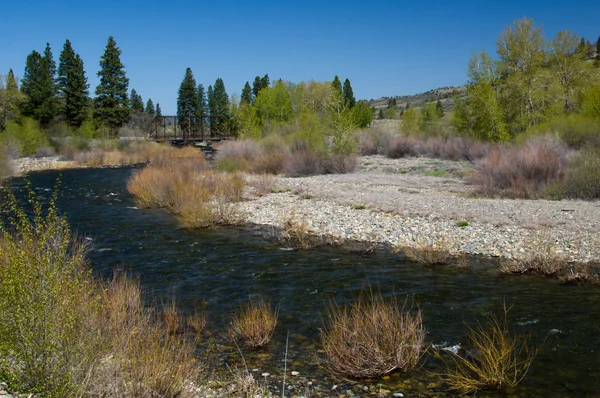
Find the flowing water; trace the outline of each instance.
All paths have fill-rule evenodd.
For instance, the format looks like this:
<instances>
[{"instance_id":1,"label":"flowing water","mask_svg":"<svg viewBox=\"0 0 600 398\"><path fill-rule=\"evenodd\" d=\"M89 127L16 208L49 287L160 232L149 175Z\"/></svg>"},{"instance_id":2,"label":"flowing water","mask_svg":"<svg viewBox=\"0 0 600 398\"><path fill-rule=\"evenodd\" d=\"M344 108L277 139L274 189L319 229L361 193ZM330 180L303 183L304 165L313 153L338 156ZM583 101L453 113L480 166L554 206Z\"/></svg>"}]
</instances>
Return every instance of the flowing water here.
<instances>
[{"instance_id":1,"label":"flowing water","mask_svg":"<svg viewBox=\"0 0 600 398\"><path fill-rule=\"evenodd\" d=\"M273 340L265 349L244 352L249 368L276 376L282 374L286 335L290 334L288 371L295 370L332 395L342 394L350 388L358 397L362 388L381 385L386 390L412 395L445 395L443 385L434 373L440 370L440 362L426 355L421 369L358 385L345 384L332 391L334 384L315 363L314 356L319 348L318 334L331 299L341 304L355 298L367 281L386 295L410 296L422 309L430 343L453 346L464 342L465 324L473 325L490 311L501 314L503 303L513 307L508 315L512 330L532 334L533 341L543 345L526 378L511 394L515 396L581 396L600 395L600 289L591 287L563 286L550 279L498 275L496 262L480 258L471 258L469 268L423 266L382 250L367 255L333 247L295 251L267 242L250 228L222 228L193 231L180 229L173 217L161 210L137 208L124 186L133 168L70 170L34 173L27 177L40 197L49 197L57 178L62 175L58 207L65 212L73 229L93 242L91 260L94 272L108 277L116 269L126 269L140 276L143 288L154 293L159 301L174 298L184 311L191 311L204 301L209 312L209 331L220 343L223 330L241 303L257 292L279 305L280 317ZM25 197L25 179L17 178L8 182L22 201ZM235 357L223 350L222 360Z\"/></svg>"}]
</instances>

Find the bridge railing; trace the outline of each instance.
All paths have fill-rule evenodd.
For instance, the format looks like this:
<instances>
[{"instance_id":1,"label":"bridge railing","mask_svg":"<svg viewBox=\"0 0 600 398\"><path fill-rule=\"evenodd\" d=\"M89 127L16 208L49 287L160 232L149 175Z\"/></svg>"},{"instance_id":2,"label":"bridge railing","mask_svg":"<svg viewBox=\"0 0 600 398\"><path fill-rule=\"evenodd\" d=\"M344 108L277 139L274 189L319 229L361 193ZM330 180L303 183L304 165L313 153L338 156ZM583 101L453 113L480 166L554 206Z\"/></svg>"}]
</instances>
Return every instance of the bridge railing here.
<instances>
[{"instance_id":1,"label":"bridge railing","mask_svg":"<svg viewBox=\"0 0 600 398\"><path fill-rule=\"evenodd\" d=\"M215 139L222 139L231 137L230 124L230 116L222 116L214 115L201 118L193 117L163 116L155 116L149 124L147 129L148 139L159 141L197 141Z\"/></svg>"}]
</instances>

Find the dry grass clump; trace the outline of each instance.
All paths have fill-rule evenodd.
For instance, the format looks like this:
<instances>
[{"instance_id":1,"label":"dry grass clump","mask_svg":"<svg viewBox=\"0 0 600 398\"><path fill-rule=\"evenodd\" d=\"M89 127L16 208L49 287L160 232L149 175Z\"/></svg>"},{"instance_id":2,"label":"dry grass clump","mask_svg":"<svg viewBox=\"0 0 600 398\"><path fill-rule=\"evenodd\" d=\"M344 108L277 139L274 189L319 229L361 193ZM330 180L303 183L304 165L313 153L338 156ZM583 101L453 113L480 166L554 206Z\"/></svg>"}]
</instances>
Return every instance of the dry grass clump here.
<instances>
[{"instance_id":1,"label":"dry grass clump","mask_svg":"<svg viewBox=\"0 0 600 398\"><path fill-rule=\"evenodd\" d=\"M190 157L180 158L176 161L162 159L157 163L134 172L127 184L128 190L136 199L139 206L146 207L158 207L163 208L177 216L182 226L189 228L203 228L218 224L230 224L238 222L236 210L232 203L241 200L245 184L243 179L240 175L223 173L206 170L206 163L203 158Z\"/></svg>"},{"instance_id":2,"label":"dry grass clump","mask_svg":"<svg viewBox=\"0 0 600 398\"><path fill-rule=\"evenodd\" d=\"M444 265L449 263L456 257L451 254L451 251L453 244L449 238L443 237L439 237L435 242L419 243L412 246L402 247L394 251L402 252L413 261L432 266L435 265Z\"/></svg>"},{"instance_id":3,"label":"dry grass clump","mask_svg":"<svg viewBox=\"0 0 600 398\"><path fill-rule=\"evenodd\" d=\"M363 290L357 300L342 307L336 304L331 305L328 312L328 323L320 330L324 354L319 363L336 378L366 379L380 377L396 370L407 371L418 365L425 348L425 331L420 310L413 310L406 300L403 304L399 304L396 297L386 299L370 291Z\"/></svg>"},{"instance_id":4,"label":"dry grass clump","mask_svg":"<svg viewBox=\"0 0 600 398\"><path fill-rule=\"evenodd\" d=\"M163 158L175 158L180 157L183 153L193 151L195 156L202 157L201 152L194 148L189 147L184 150L152 142L132 142L118 149L116 144L110 143L106 145L101 142L96 144L89 150L78 150L71 146L66 147L61 150L61 155L67 159L71 159L82 165L90 167L111 167L146 163Z\"/></svg>"},{"instance_id":5,"label":"dry grass clump","mask_svg":"<svg viewBox=\"0 0 600 398\"><path fill-rule=\"evenodd\" d=\"M467 348L465 354L458 354L450 353L452 361L446 362L448 370L444 377L451 389L462 394L471 394L484 389L501 389L513 387L520 383L527 373L537 353L537 349L530 344L530 335L517 335L510 332L507 319L508 308L504 307L503 319L499 319L493 314L488 315L483 323L479 322L475 328L468 327L467 334ZM436 356L441 357L439 351Z\"/></svg>"},{"instance_id":6,"label":"dry grass clump","mask_svg":"<svg viewBox=\"0 0 600 398\"><path fill-rule=\"evenodd\" d=\"M247 185L254 189L254 193L258 196L263 196L274 190L277 184L276 179L272 175L268 174L262 174L254 176L248 176Z\"/></svg>"},{"instance_id":7,"label":"dry grass clump","mask_svg":"<svg viewBox=\"0 0 600 398\"><path fill-rule=\"evenodd\" d=\"M536 250L520 258L516 259L503 260L500 265L501 272L517 274L531 274L557 277L563 274L565 270L569 267L568 260L564 255L558 253L556 246L550 236L544 232L540 232L538 236L532 237Z\"/></svg>"},{"instance_id":8,"label":"dry grass clump","mask_svg":"<svg viewBox=\"0 0 600 398\"><path fill-rule=\"evenodd\" d=\"M203 371L201 364L194 359L195 345L193 341L165 329L159 315L155 314L152 310L143 306L139 281L129 279L122 275L116 277L109 283L105 285L100 294L102 306L98 317L91 320L92 332L100 337L97 363L90 369L85 390L90 396L109 396L146 397L150 396L173 397L194 396L193 392L189 388L189 384L200 379Z\"/></svg>"},{"instance_id":9,"label":"dry grass clump","mask_svg":"<svg viewBox=\"0 0 600 398\"><path fill-rule=\"evenodd\" d=\"M256 140L247 139L245 140L224 141L219 147L216 157L216 167L221 170L226 171L246 171L250 170L254 161L263 155L263 150Z\"/></svg>"},{"instance_id":10,"label":"dry grass clump","mask_svg":"<svg viewBox=\"0 0 600 398\"><path fill-rule=\"evenodd\" d=\"M278 315L278 308L273 308L271 304L263 299L260 295L255 299L251 299L240 307L240 311L232 321L229 330L230 336L236 340L242 340L247 347L254 348L258 348L267 344L270 340L274 332L277 323Z\"/></svg>"},{"instance_id":11,"label":"dry grass clump","mask_svg":"<svg viewBox=\"0 0 600 398\"><path fill-rule=\"evenodd\" d=\"M472 182L479 186L479 193L486 195L497 195L521 198L537 198L543 194L543 189L550 185L560 182L565 172L568 150L559 142L548 139L533 139L520 146L500 146L492 148L487 155L478 162L476 174L472 178Z\"/></svg>"},{"instance_id":12,"label":"dry grass clump","mask_svg":"<svg viewBox=\"0 0 600 398\"><path fill-rule=\"evenodd\" d=\"M356 168L357 164L357 158L355 154L331 154L328 159L324 162L324 168L327 173L336 174L345 174L353 172Z\"/></svg>"},{"instance_id":13,"label":"dry grass clump","mask_svg":"<svg viewBox=\"0 0 600 398\"><path fill-rule=\"evenodd\" d=\"M313 233L311 233L308 227L308 222L304 219L299 219L293 214L284 220L283 220L280 233L281 240L291 248L308 249L317 246L321 243L321 239L317 238Z\"/></svg>"}]
</instances>

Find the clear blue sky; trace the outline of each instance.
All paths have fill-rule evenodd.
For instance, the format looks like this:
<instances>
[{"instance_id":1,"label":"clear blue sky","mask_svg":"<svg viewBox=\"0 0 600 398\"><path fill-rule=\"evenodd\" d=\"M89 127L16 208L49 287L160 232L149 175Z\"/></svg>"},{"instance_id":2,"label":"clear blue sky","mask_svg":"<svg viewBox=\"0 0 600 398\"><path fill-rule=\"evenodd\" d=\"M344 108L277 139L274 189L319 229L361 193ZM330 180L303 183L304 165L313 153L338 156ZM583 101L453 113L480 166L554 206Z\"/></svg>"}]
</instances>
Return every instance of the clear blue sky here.
<instances>
[{"instance_id":1,"label":"clear blue sky","mask_svg":"<svg viewBox=\"0 0 600 398\"><path fill-rule=\"evenodd\" d=\"M511 0L417 1L258 1L254 2L228 1L67 1L30 0L26 1L3 1L1 6L0 41L0 74L6 74L11 67L18 76L22 76L26 57L32 50L43 51L46 42L50 42L56 61L66 38L71 41L74 49L83 58L92 97L97 83L98 64L109 35L114 36L121 51L131 88L135 88L145 101L150 97L161 104L164 115L175 112L177 91L187 66L191 67L197 80L207 87L221 76L229 93L240 93L245 82L267 72L272 80L279 78L296 82L313 79L318 81L331 80L334 75L350 79L357 99L366 99L421 92L437 87L464 84L468 58L474 53L484 49L495 54L495 41L504 27L525 15L544 27L545 37L553 37L559 30L568 29L594 42L600 34L600 1Z\"/></svg>"}]
</instances>

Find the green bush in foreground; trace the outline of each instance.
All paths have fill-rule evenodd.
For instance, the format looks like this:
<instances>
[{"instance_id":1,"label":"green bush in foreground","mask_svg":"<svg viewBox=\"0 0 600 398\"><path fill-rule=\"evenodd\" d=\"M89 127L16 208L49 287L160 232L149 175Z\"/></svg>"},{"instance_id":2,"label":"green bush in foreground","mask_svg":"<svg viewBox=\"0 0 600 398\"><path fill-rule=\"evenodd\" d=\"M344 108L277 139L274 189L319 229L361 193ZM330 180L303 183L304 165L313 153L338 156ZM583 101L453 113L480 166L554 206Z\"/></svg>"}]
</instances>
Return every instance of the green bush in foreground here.
<instances>
[{"instance_id":1,"label":"green bush in foreground","mask_svg":"<svg viewBox=\"0 0 600 398\"><path fill-rule=\"evenodd\" d=\"M86 360L85 350L81 346L86 318L95 307L91 293L93 287L90 273L85 260L86 246L73 240L67 222L56 213L55 202L56 196L52 197L48 213L44 216L39 202L30 192L30 201L33 205L33 222L18 205L14 196L9 192L6 203L10 216L8 223L1 225L2 235L0 246L0 378L6 380L10 386L18 390L45 393L56 396L67 396L74 392L74 380L82 376L75 374Z\"/></svg>"},{"instance_id":2,"label":"green bush in foreground","mask_svg":"<svg viewBox=\"0 0 600 398\"><path fill-rule=\"evenodd\" d=\"M28 216L18 205L12 192L5 201L8 221L0 225L0 380L7 383L10 390L47 397L187 397L195 395L191 386L199 380L204 367L194 358L196 343L181 335L170 335L157 312L144 306L139 281L133 281L120 274L108 282L93 280L86 259L86 246L72 236L68 224L56 211L56 194L51 198L48 210L44 210L30 188L29 202L33 205L33 216Z\"/></svg>"}]
</instances>

